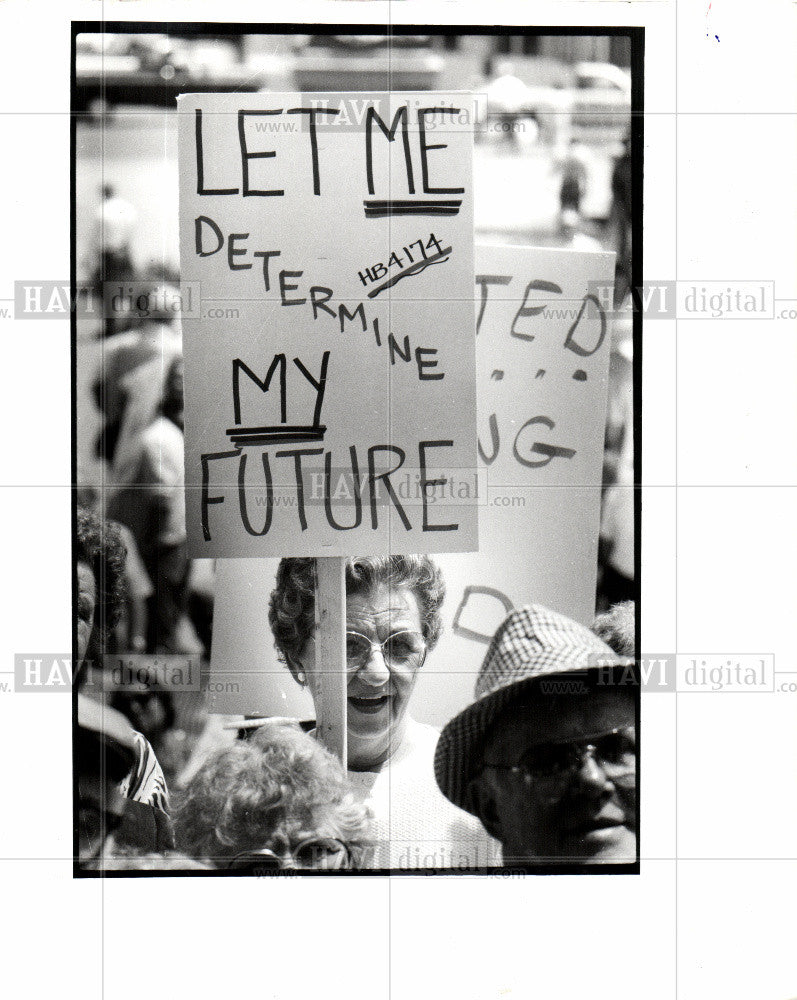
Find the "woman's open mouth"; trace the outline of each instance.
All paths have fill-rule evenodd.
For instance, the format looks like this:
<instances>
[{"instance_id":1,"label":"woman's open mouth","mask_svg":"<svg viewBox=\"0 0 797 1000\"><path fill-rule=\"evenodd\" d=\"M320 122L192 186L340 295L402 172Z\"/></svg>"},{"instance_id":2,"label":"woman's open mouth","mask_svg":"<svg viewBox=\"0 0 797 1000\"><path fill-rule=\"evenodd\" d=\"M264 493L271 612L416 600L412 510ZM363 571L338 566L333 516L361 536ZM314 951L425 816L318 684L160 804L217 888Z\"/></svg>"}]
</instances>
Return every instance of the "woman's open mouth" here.
<instances>
[{"instance_id":1,"label":"woman's open mouth","mask_svg":"<svg viewBox=\"0 0 797 1000\"><path fill-rule=\"evenodd\" d=\"M388 705L391 697L386 694L381 695L363 696L358 697L349 695L348 700L349 705L358 711L367 714L376 714Z\"/></svg>"}]
</instances>

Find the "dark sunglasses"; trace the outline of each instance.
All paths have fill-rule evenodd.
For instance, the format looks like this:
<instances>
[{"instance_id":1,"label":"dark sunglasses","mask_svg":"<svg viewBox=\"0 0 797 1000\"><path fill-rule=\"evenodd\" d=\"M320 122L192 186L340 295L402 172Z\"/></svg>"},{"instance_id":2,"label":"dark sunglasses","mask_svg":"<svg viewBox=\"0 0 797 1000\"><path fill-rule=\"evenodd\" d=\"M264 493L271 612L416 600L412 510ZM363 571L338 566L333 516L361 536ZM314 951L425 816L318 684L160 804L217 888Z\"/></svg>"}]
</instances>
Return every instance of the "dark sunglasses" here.
<instances>
[{"instance_id":1,"label":"dark sunglasses","mask_svg":"<svg viewBox=\"0 0 797 1000\"><path fill-rule=\"evenodd\" d=\"M562 798L577 773L581 770L589 758L599 766L610 781L624 786L632 784L636 774L636 749L635 726L617 728L601 734L586 737L582 740L539 744L526 749L516 763L511 765L485 761L485 767L507 771L519 775L542 798L553 803Z\"/></svg>"}]
</instances>

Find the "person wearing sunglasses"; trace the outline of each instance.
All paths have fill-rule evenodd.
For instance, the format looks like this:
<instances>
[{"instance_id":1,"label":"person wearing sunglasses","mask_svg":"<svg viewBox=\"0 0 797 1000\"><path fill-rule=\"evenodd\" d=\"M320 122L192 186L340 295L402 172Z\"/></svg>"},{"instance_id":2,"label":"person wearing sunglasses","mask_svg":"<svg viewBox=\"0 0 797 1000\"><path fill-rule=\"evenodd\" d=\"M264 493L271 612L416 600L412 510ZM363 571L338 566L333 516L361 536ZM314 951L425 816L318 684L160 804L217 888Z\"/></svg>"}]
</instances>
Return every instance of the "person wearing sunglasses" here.
<instances>
[{"instance_id":1,"label":"person wearing sunglasses","mask_svg":"<svg viewBox=\"0 0 797 1000\"><path fill-rule=\"evenodd\" d=\"M440 789L453 802L477 816L488 831L502 843L503 864L587 862L631 863L637 859L636 812L636 728L637 680L630 661L623 660L589 630L566 617L537 605L513 611L494 636L477 679L474 703L446 724L436 749L435 772Z\"/></svg>"},{"instance_id":2,"label":"person wearing sunglasses","mask_svg":"<svg viewBox=\"0 0 797 1000\"><path fill-rule=\"evenodd\" d=\"M439 731L412 720L409 709L418 674L443 631L440 610L446 590L440 570L427 555L347 558L346 562L347 740L349 782L359 800L367 804L374 815L375 850L371 867L385 869L481 867L497 863L497 846L472 817L451 805L440 793L434 780L432 762ZM315 560L310 558L281 559L268 613L278 652L299 684L308 686L318 714L320 706L320 684L315 659Z\"/></svg>"},{"instance_id":3,"label":"person wearing sunglasses","mask_svg":"<svg viewBox=\"0 0 797 1000\"><path fill-rule=\"evenodd\" d=\"M286 720L268 720L250 738L215 752L205 761L186 788L175 818L177 847L189 857L227 871L256 875L274 874L286 869L344 870L360 867L370 850L368 809L355 801L348 788L343 770L335 757L293 723Z\"/></svg>"}]
</instances>

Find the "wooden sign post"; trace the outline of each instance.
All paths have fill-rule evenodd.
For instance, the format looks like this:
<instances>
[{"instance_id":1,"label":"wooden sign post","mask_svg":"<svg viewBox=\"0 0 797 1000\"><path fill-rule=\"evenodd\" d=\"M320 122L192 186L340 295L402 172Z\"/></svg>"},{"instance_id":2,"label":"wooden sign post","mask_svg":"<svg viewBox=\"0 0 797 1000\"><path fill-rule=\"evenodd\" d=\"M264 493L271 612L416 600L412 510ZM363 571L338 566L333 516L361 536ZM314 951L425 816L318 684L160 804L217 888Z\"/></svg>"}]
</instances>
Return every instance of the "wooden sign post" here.
<instances>
[{"instance_id":1,"label":"wooden sign post","mask_svg":"<svg viewBox=\"0 0 797 1000\"><path fill-rule=\"evenodd\" d=\"M346 604L344 559L340 557L321 557L316 560L317 580L315 607L316 630L315 663L319 687L319 703L316 722L316 734L320 742L340 759L345 769L347 762L346 724L347 720Z\"/></svg>"}]
</instances>

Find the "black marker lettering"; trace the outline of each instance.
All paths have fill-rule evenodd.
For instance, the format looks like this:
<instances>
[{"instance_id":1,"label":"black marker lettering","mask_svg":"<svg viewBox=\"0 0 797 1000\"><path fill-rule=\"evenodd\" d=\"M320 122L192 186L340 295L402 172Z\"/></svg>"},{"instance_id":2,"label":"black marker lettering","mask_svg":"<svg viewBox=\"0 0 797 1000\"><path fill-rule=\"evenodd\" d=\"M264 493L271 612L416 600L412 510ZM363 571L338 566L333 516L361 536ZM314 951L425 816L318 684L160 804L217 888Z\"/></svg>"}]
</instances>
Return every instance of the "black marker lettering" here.
<instances>
[{"instance_id":1,"label":"black marker lettering","mask_svg":"<svg viewBox=\"0 0 797 1000\"><path fill-rule=\"evenodd\" d=\"M333 290L324 286L311 286L310 291L310 296L313 313L313 319L316 320L318 316L318 310L322 309L334 318L337 317L335 311L326 304L333 296ZM324 293L326 293L323 298L319 297Z\"/></svg>"},{"instance_id":2,"label":"black marker lettering","mask_svg":"<svg viewBox=\"0 0 797 1000\"><path fill-rule=\"evenodd\" d=\"M588 293L584 298L576 318L567 335L564 344L565 349L569 349L581 357L587 357L593 355L601 346L605 338L607 326L605 313L597 297ZM598 310L600 321L600 331L596 344L590 349L585 348L576 341L573 336L582 318L588 301L593 302Z\"/></svg>"},{"instance_id":3,"label":"black marker lettering","mask_svg":"<svg viewBox=\"0 0 797 1000\"><path fill-rule=\"evenodd\" d=\"M286 356L282 354L276 354L269 368L264 381L260 380L248 366L241 359L235 358L232 363L232 387L235 425L239 425L241 421L240 392L240 372L243 371L263 392L267 392L275 370L279 367L280 373L280 395L281 423L286 423L287 416L286 411Z\"/></svg>"},{"instance_id":4,"label":"black marker lettering","mask_svg":"<svg viewBox=\"0 0 797 1000\"><path fill-rule=\"evenodd\" d=\"M254 251L253 256L263 258L263 274L265 289L266 292L270 291L270 287L269 268L268 263L270 258L280 256L282 252L278 251Z\"/></svg>"},{"instance_id":5,"label":"black marker lettering","mask_svg":"<svg viewBox=\"0 0 797 1000\"><path fill-rule=\"evenodd\" d=\"M368 477L370 493L370 503L372 528L376 530L378 526L376 495L375 483L380 480L384 481L386 490L392 501L406 530L411 530L411 525L401 505L389 478L392 474L399 470L404 463L405 453L402 449L391 445L379 445L368 448ZM398 465L388 471L377 474L375 468L375 456L378 451L391 452L399 457Z\"/></svg>"},{"instance_id":6,"label":"black marker lettering","mask_svg":"<svg viewBox=\"0 0 797 1000\"><path fill-rule=\"evenodd\" d=\"M340 112L336 110L324 108L295 108L285 112L290 115L295 114L306 114L309 118L309 130L311 145L311 149L313 176L313 189L315 195L320 195L320 179L315 115L319 114L338 115Z\"/></svg>"},{"instance_id":7,"label":"black marker lettering","mask_svg":"<svg viewBox=\"0 0 797 1000\"><path fill-rule=\"evenodd\" d=\"M332 473L332 456L330 451L325 454L325 476L324 499L327 518L329 524L333 529L343 531L359 527L362 521L362 500L360 490L359 468L356 447L352 445L349 450L352 470L352 490L355 508L355 518L353 524L346 526L339 524L334 520L331 503L332 497L331 481ZM336 489L335 493L337 498L340 491ZM349 492L346 488L347 497Z\"/></svg>"},{"instance_id":8,"label":"black marker lettering","mask_svg":"<svg viewBox=\"0 0 797 1000\"><path fill-rule=\"evenodd\" d=\"M204 189L204 166L203 151L202 128L202 111L198 107L195 111L195 134L196 150L197 172L197 191L198 195L233 195L239 192L239 188L209 189Z\"/></svg>"},{"instance_id":9,"label":"black marker lettering","mask_svg":"<svg viewBox=\"0 0 797 1000\"><path fill-rule=\"evenodd\" d=\"M490 284L503 285L511 284L512 276L494 275L476 275L475 280L476 284L480 285L480 308L477 320L476 334L478 335L488 299L488 288Z\"/></svg>"},{"instance_id":10,"label":"black marker lettering","mask_svg":"<svg viewBox=\"0 0 797 1000\"><path fill-rule=\"evenodd\" d=\"M249 238L249 233L239 234L230 233L228 237L228 263L230 270L243 270L252 268L252 264L237 264L233 262L233 258L239 256L246 256L247 249L235 249L234 242L241 240L245 240Z\"/></svg>"},{"instance_id":11,"label":"black marker lettering","mask_svg":"<svg viewBox=\"0 0 797 1000\"><path fill-rule=\"evenodd\" d=\"M208 508L210 504L220 504L224 502L224 495L208 496L209 482L209 462L217 460L238 457L241 453L237 450L207 454L201 455L202 477L201 500L201 521L204 540L211 541L211 535L208 520Z\"/></svg>"},{"instance_id":12,"label":"black marker lettering","mask_svg":"<svg viewBox=\"0 0 797 1000\"><path fill-rule=\"evenodd\" d=\"M299 369L311 385L316 391L316 400L313 421L314 426L318 426L320 421L320 416L325 392L330 351L325 351L322 357L321 370L317 382L314 378L303 364L298 358L294 358L294 363Z\"/></svg>"},{"instance_id":13,"label":"black marker lettering","mask_svg":"<svg viewBox=\"0 0 797 1000\"><path fill-rule=\"evenodd\" d=\"M259 190L249 188L249 161L255 159L264 159L276 157L276 151L263 151L249 152L246 141L245 118L258 115L279 115L283 112L281 108L276 110L238 110L238 128L241 153L242 177L243 188L242 197L255 196L284 196L284 189Z\"/></svg>"},{"instance_id":14,"label":"black marker lettering","mask_svg":"<svg viewBox=\"0 0 797 1000\"><path fill-rule=\"evenodd\" d=\"M307 522L305 512L304 489L302 463L302 457L323 454L324 448L316 449L295 449L277 452L275 457L293 457L296 482L296 491L298 511L300 526L302 531L307 530Z\"/></svg>"},{"instance_id":15,"label":"black marker lettering","mask_svg":"<svg viewBox=\"0 0 797 1000\"><path fill-rule=\"evenodd\" d=\"M294 278L303 276L303 270L297 271L281 270L279 274L279 279L281 303L284 306L303 305L307 300L305 298L286 299L286 292L298 289L298 284L290 284L285 280L287 277Z\"/></svg>"},{"instance_id":16,"label":"black marker lettering","mask_svg":"<svg viewBox=\"0 0 797 1000\"><path fill-rule=\"evenodd\" d=\"M241 452L238 475L238 487L240 514L243 525L248 534L254 536L263 536L267 534L271 525L273 513L273 484L269 461L268 452L262 452L262 461L266 486L266 518L264 528L260 531L255 530L252 526L247 513L246 498L245 472L247 459L247 453Z\"/></svg>"},{"instance_id":17,"label":"black marker lettering","mask_svg":"<svg viewBox=\"0 0 797 1000\"><path fill-rule=\"evenodd\" d=\"M387 127L372 105L368 109L366 117L366 163L368 190L371 195L375 194L373 174L372 139L372 130L374 120L391 143L394 141L399 124L401 124L408 186L408 192L413 195L415 191L412 162L408 129L408 109L406 105L399 107L395 113L391 127Z\"/></svg>"},{"instance_id":18,"label":"black marker lettering","mask_svg":"<svg viewBox=\"0 0 797 1000\"><path fill-rule=\"evenodd\" d=\"M396 353L403 361L408 362L411 360L411 351L409 341L409 335L405 335L404 342L404 351L399 347L392 333L388 335L388 346L391 366L395 364L395 359Z\"/></svg>"},{"instance_id":19,"label":"black marker lettering","mask_svg":"<svg viewBox=\"0 0 797 1000\"><path fill-rule=\"evenodd\" d=\"M558 294L562 293L561 287L554 283L542 280L532 280L527 285L524 294L523 301L514 318L511 329L511 335L520 339L531 341L535 339L534 335L521 333L515 329L518 318L540 315L547 307L547 303L539 306L528 306L527 301L530 292L535 290L552 292Z\"/></svg>"},{"instance_id":20,"label":"black marker lettering","mask_svg":"<svg viewBox=\"0 0 797 1000\"><path fill-rule=\"evenodd\" d=\"M480 439L478 442L478 451L481 458L484 463L489 466L497 458L500 447L500 439L496 414L492 413L489 419L489 426L491 435L492 453L489 457L483 449Z\"/></svg>"},{"instance_id":21,"label":"black marker lettering","mask_svg":"<svg viewBox=\"0 0 797 1000\"><path fill-rule=\"evenodd\" d=\"M419 380L439 380L445 377L443 372L431 374L424 371L424 369L437 367L439 363L437 360L424 360L424 354L432 357L437 355L437 349L416 347L415 356L418 372L418 376Z\"/></svg>"},{"instance_id":22,"label":"black marker lettering","mask_svg":"<svg viewBox=\"0 0 797 1000\"><path fill-rule=\"evenodd\" d=\"M343 333L346 319L350 321L359 315L363 332L367 329L367 322L364 310L364 306L361 302L352 313L349 311L345 304L340 304L338 308L338 313L340 324L340 332Z\"/></svg>"},{"instance_id":23,"label":"black marker lettering","mask_svg":"<svg viewBox=\"0 0 797 1000\"><path fill-rule=\"evenodd\" d=\"M431 525L428 520L428 501L427 486L445 485L447 478L430 479L426 477L427 466L426 459L426 450L432 448L453 447L453 440L439 440L435 441L425 441L419 442L420 489L422 494L423 512L422 528L423 532L458 530L459 523L452 523L440 525Z\"/></svg>"},{"instance_id":24,"label":"black marker lettering","mask_svg":"<svg viewBox=\"0 0 797 1000\"><path fill-rule=\"evenodd\" d=\"M465 188L430 187L429 182L427 152L432 150L448 148L446 144L427 144L426 137L425 115L429 114L444 113L457 114L462 109L452 108L427 107L418 109L418 118L423 188L424 193L437 194L451 194L464 193Z\"/></svg>"},{"instance_id":25,"label":"black marker lettering","mask_svg":"<svg viewBox=\"0 0 797 1000\"><path fill-rule=\"evenodd\" d=\"M531 468L541 468L549 464L552 459L556 457L571 459L575 454L575 450L567 448L535 442L530 450L532 453L541 454L546 458L534 461L521 457L518 446L520 437L525 429L533 425L541 424L552 430L556 427L554 421L544 416L538 416L528 420L520 429L516 435L513 447L513 455L521 465Z\"/></svg>"},{"instance_id":26,"label":"black marker lettering","mask_svg":"<svg viewBox=\"0 0 797 1000\"><path fill-rule=\"evenodd\" d=\"M224 237L218 225L210 218L206 216L198 216L195 221L195 242L196 252L199 257L206 257L215 254L221 249L224 244ZM203 250L202 233L202 225L204 224L210 227L218 240L218 244L215 249L207 250Z\"/></svg>"}]
</instances>

